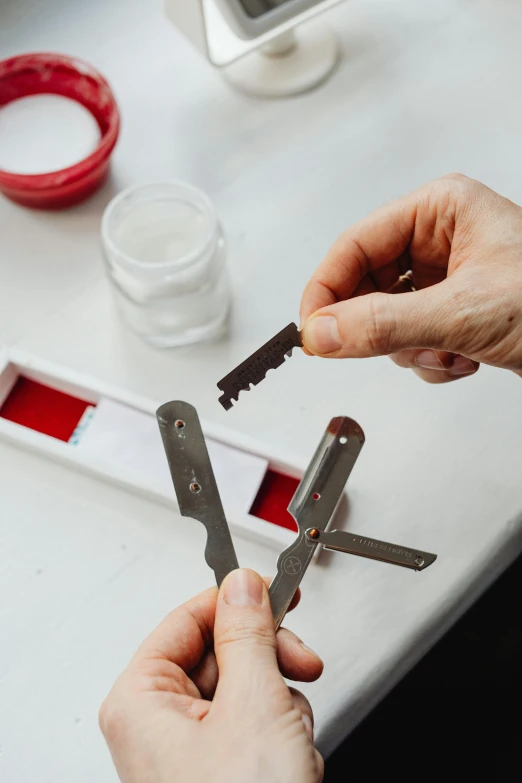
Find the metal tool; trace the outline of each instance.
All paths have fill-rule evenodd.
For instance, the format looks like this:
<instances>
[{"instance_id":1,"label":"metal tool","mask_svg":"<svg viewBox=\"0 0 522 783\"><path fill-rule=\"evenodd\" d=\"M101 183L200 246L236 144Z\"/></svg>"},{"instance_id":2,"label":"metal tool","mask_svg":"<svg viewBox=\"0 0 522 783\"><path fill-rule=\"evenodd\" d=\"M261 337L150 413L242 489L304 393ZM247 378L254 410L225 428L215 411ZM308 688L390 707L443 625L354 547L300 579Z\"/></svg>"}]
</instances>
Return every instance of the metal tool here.
<instances>
[{"instance_id":1,"label":"metal tool","mask_svg":"<svg viewBox=\"0 0 522 783\"><path fill-rule=\"evenodd\" d=\"M277 572L269 588L269 592L276 628L278 628L301 581L317 546L316 542L305 535L306 529L313 528L321 531L326 528L342 495L346 483L364 443L364 433L357 423L348 417L338 417L331 420L325 433L287 509L298 525L299 533L295 541L280 554L277 564Z\"/></svg>"},{"instance_id":2,"label":"metal tool","mask_svg":"<svg viewBox=\"0 0 522 783\"><path fill-rule=\"evenodd\" d=\"M283 364L287 356L291 356L293 347L303 347L302 336L295 323L291 323L218 382L217 386L223 393L219 400L225 410L229 410L238 398L240 392L250 390L251 385L257 385L265 378L267 370L277 368ZM400 276L396 282L388 289L387 294L397 294L417 291L413 281L413 274L410 270Z\"/></svg>"},{"instance_id":3,"label":"metal tool","mask_svg":"<svg viewBox=\"0 0 522 783\"><path fill-rule=\"evenodd\" d=\"M322 544L327 549L352 554L409 568L419 571L424 570L436 560L436 555L418 550L409 548L343 531L335 530L324 532L314 527L305 531L305 535L308 540Z\"/></svg>"},{"instance_id":4,"label":"metal tool","mask_svg":"<svg viewBox=\"0 0 522 783\"><path fill-rule=\"evenodd\" d=\"M264 379L269 369L275 369L283 364L287 356L291 356L293 348L302 346L301 335L295 323L291 323L223 378L216 384L223 393L219 401L226 411L233 406L232 400L237 401L240 392L249 390L251 385L256 385Z\"/></svg>"},{"instance_id":5,"label":"metal tool","mask_svg":"<svg viewBox=\"0 0 522 783\"><path fill-rule=\"evenodd\" d=\"M277 572L269 588L269 592L276 630L281 623L318 545L328 548L422 571L435 561L436 555L338 530L326 532L327 527L341 498L345 485L359 455L365 440L363 431L355 421L347 417L337 417L332 419L287 509L297 522L299 532L295 541L280 554L277 564ZM194 407L184 402L169 402L158 409L157 416L181 514L197 519L205 525L208 535L205 553L206 561L214 571L218 586L229 572L239 567L197 414Z\"/></svg>"},{"instance_id":6,"label":"metal tool","mask_svg":"<svg viewBox=\"0 0 522 783\"><path fill-rule=\"evenodd\" d=\"M276 630L281 623L319 543L326 548L406 567L419 571L425 569L435 561L436 555L343 531L325 532L341 497L347 480L356 462L365 440L363 431L357 423L348 417L339 417L332 419L288 508L297 523L299 533L295 541L280 554L277 564L277 573L270 586L269 592Z\"/></svg>"},{"instance_id":7,"label":"metal tool","mask_svg":"<svg viewBox=\"0 0 522 783\"><path fill-rule=\"evenodd\" d=\"M157 418L181 514L199 520L207 529L207 541L205 551L206 562L214 571L218 587L229 572L239 567L230 532L221 501L197 412L192 405L181 401L174 401L163 404L157 411Z\"/></svg>"}]
</instances>

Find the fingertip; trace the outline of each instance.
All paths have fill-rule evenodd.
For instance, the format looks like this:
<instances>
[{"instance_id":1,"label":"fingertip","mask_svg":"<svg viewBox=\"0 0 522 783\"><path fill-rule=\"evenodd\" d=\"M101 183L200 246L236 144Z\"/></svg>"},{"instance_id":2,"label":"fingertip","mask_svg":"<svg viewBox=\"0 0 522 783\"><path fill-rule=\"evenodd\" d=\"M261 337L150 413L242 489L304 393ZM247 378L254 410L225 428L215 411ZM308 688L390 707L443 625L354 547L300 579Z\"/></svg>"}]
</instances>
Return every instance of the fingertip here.
<instances>
[{"instance_id":1,"label":"fingertip","mask_svg":"<svg viewBox=\"0 0 522 783\"><path fill-rule=\"evenodd\" d=\"M219 596L229 606L251 606L262 605L267 597L267 590L264 580L254 571L250 569L235 569L226 576L221 586Z\"/></svg>"},{"instance_id":2,"label":"fingertip","mask_svg":"<svg viewBox=\"0 0 522 783\"><path fill-rule=\"evenodd\" d=\"M301 648L305 653L309 657L313 659L320 664L321 672L324 667L324 663L318 654L301 640L299 640L299 644Z\"/></svg>"},{"instance_id":3,"label":"fingertip","mask_svg":"<svg viewBox=\"0 0 522 783\"><path fill-rule=\"evenodd\" d=\"M306 322L302 331L304 348L314 355L325 356L335 353L341 349L342 343L337 320L332 313L328 311L324 312L319 311L311 316Z\"/></svg>"},{"instance_id":4,"label":"fingertip","mask_svg":"<svg viewBox=\"0 0 522 783\"><path fill-rule=\"evenodd\" d=\"M456 355L452 364L448 371L451 376L460 377L474 374L479 368L479 363L461 355Z\"/></svg>"},{"instance_id":5,"label":"fingertip","mask_svg":"<svg viewBox=\"0 0 522 783\"><path fill-rule=\"evenodd\" d=\"M277 635L277 654L279 666L282 674L289 679L304 682L312 682L318 679L322 674L324 667L323 661L315 652L301 641L297 636L287 629L281 628Z\"/></svg>"}]
</instances>

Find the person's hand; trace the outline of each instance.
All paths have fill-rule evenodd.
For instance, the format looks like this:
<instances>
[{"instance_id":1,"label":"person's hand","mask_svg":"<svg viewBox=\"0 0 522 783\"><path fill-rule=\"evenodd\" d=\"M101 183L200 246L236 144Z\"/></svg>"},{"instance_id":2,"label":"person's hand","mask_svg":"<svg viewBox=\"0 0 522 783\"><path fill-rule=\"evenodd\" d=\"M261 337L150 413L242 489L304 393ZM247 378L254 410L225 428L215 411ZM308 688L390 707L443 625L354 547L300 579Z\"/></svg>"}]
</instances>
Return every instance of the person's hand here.
<instances>
[{"instance_id":1,"label":"person's hand","mask_svg":"<svg viewBox=\"0 0 522 783\"><path fill-rule=\"evenodd\" d=\"M444 177L378 210L343 233L332 247L306 287L301 301L301 319L305 349L309 353L333 358L364 357L388 354L401 366L414 368L424 380L437 383L472 375L481 362L522 373L522 209L478 182L458 174ZM412 270L416 292L390 295L385 293L407 270Z\"/></svg>"},{"instance_id":2,"label":"person's hand","mask_svg":"<svg viewBox=\"0 0 522 783\"><path fill-rule=\"evenodd\" d=\"M172 612L142 645L126 670L117 681L100 710L100 723L122 783L279 783L320 783L323 776L323 760L313 745L313 718L311 708L304 696L286 685L283 676L303 681L316 680L322 672L322 661L293 634L282 628L276 636L265 582L253 571L241 569L228 574L218 595L216 587L209 589Z\"/></svg>"}]
</instances>

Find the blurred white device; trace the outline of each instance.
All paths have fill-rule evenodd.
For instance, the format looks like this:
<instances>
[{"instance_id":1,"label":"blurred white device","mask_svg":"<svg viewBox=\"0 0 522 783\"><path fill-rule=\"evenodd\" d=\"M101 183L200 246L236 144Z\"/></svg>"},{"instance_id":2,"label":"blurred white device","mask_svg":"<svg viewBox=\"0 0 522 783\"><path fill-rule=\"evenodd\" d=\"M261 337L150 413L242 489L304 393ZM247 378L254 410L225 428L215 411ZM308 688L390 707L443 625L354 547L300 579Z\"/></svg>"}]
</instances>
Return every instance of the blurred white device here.
<instances>
[{"instance_id":1,"label":"blurred white device","mask_svg":"<svg viewBox=\"0 0 522 783\"><path fill-rule=\"evenodd\" d=\"M341 0L165 0L165 14L180 31L214 66L219 68L230 83L244 92L263 97L284 97L308 91L323 82L333 70L339 58L339 47L336 37L328 26L310 19Z\"/></svg>"}]
</instances>

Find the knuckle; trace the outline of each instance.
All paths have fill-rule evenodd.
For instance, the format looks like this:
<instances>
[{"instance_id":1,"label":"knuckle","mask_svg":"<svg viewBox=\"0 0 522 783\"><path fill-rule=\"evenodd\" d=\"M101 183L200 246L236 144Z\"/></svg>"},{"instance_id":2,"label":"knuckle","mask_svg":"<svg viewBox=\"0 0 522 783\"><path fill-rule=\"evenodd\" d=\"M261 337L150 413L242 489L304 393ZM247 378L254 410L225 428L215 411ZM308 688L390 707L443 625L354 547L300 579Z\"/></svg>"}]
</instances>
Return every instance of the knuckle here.
<instances>
[{"instance_id":1,"label":"knuckle","mask_svg":"<svg viewBox=\"0 0 522 783\"><path fill-rule=\"evenodd\" d=\"M460 172L452 172L445 175L441 178L443 179L450 180L454 180L464 182L473 182L470 178Z\"/></svg>"},{"instance_id":2,"label":"knuckle","mask_svg":"<svg viewBox=\"0 0 522 783\"><path fill-rule=\"evenodd\" d=\"M480 198L480 194L487 188L478 181L459 172L454 172L441 177L438 181L439 186L452 203L457 198L471 200L472 202Z\"/></svg>"},{"instance_id":3,"label":"knuckle","mask_svg":"<svg viewBox=\"0 0 522 783\"><path fill-rule=\"evenodd\" d=\"M252 622L252 620L245 618L244 619L238 618L221 632L219 636L219 645L223 647L232 644L237 644L263 646L275 648L276 643L274 629L260 623Z\"/></svg>"},{"instance_id":4,"label":"knuckle","mask_svg":"<svg viewBox=\"0 0 522 783\"><path fill-rule=\"evenodd\" d=\"M309 701L305 695L299 690L289 686L290 695L291 694L294 706L298 708L302 712L308 713L313 718L313 713L311 705Z\"/></svg>"},{"instance_id":5,"label":"knuckle","mask_svg":"<svg viewBox=\"0 0 522 783\"><path fill-rule=\"evenodd\" d=\"M126 731L126 722L125 711L120 708L110 694L104 701L101 706L98 715L99 725L103 735L108 743L114 743L120 740Z\"/></svg>"},{"instance_id":6,"label":"knuckle","mask_svg":"<svg viewBox=\"0 0 522 783\"><path fill-rule=\"evenodd\" d=\"M390 314L390 301L389 296L383 293L376 293L369 296L369 314L366 335L367 345L369 354L375 356L390 353L393 336L393 324Z\"/></svg>"},{"instance_id":7,"label":"knuckle","mask_svg":"<svg viewBox=\"0 0 522 783\"><path fill-rule=\"evenodd\" d=\"M389 358L399 367L408 369L415 366L412 360L411 355L411 351L406 350L402 350L395 353L389 354Z\"/></svg>"}]
</instances>

